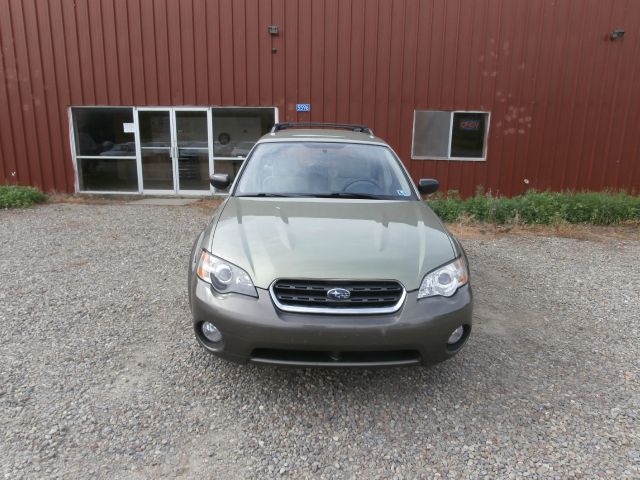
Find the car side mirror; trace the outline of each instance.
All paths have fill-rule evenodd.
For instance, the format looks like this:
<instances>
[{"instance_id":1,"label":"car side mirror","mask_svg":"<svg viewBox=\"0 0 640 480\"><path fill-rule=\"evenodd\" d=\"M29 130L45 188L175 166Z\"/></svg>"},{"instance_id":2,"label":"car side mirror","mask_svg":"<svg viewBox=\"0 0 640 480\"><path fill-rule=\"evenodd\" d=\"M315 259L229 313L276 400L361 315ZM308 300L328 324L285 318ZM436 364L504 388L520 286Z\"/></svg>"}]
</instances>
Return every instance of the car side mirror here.
<instances>
[{"instance_id":1,"label":"car side mirror","mask_svg":"<svg viewBox=\"0 0 640 480\"><path fill-rule=\"evenodd\" d=\"M230 178L229 174L224 174L220 173L218 174L212 174L210 177L210 183L214 188L223 190L227 188L230 184Z\"/></svg>"},{"instance_id":2,"label":"car side mirror","mask_svg":"<svg viewBox=\"0 0 640 480\"><path fill-rule=\"evenodd\" d=\"M435 193L439 188L439 181L435 179L420 179L419 181L418 188L419 192L423 194L428 194Z\"/></svg>"}]
</instances>

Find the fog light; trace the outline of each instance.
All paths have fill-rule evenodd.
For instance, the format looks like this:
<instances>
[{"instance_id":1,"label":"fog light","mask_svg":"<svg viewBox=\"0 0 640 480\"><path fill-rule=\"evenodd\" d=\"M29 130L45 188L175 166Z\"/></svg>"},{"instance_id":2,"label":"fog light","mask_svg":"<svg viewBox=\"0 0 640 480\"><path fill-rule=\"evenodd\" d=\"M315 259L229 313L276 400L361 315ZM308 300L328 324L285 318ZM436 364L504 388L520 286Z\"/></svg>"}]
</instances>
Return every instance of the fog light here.
<instances>
[{"instance_id":1,"label":"fog light","mask_svg":"<svg viewBox=\"0 0 640 480\"><path fill-rule=\"evenodd\" d=\"M464 326L460 326L454 330L451 334L447 342L450 346L458 342L463 336L464 332Z\"/></svg>"},{"instance_id":2,"label":"fog light","mask_svg":"<svg viewBox=\"0 0 640 480\"><path fill-rule=\"evenodd\" d=\"M211 342L216 343L222 341L222 335L218 329L210 322L204 322L201 327L202 332L205 338Z\"/></svg>"}]
</instances>

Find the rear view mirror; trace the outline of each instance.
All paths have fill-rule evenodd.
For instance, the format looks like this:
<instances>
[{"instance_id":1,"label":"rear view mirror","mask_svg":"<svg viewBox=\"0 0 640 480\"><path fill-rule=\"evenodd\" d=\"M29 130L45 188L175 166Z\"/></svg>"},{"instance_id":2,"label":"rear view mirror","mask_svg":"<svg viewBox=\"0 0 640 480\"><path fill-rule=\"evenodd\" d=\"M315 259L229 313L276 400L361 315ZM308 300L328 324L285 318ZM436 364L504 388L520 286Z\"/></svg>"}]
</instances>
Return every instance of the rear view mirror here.
<instances>
[{"instance_id":1,"label":"rear view mirror","mask_svg":"<svg viewBox=\"0 0 640 480\"><path fill-rule=\"evenodd\" d=\"M230 178L229 174L224 174L220 173L218 174L214 174L210 176L210 183L214 188L224 190L229 186L230 182Z\"/></svg>"},{"instance_id":2,"label":"rear view mirror","mask_svg":"<svg viewBox=\"0 0 640 480\"><path fill-rule=\"evenodd\" d=\"M430 194L436 192L439 188L439 181L435 179L420 179L419 181L418 188L419 192L423 194Z\"/></svg>"}]
</instances>

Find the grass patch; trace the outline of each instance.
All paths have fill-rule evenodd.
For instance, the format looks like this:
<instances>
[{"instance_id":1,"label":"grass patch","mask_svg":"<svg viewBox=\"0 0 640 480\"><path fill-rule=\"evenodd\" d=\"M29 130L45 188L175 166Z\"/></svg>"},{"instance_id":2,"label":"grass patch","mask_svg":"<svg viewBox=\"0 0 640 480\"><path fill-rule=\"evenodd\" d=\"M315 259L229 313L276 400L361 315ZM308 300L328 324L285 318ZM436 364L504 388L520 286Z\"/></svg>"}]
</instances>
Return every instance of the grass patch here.
<instances>
[{"instance_id":1,"label":"grass patch","mask_svg":"<svg viewBox=\"0 0 640 480\"><path fill-rule=\"evenodd\" d=\"M446 222L455 222L465 218L488 223L504 224L547 225L563 223L575 224L608 225L640 221L640 197L625 193L597 192L540 192L532 190L524 194L510 198L493 196L480 190L475 196L463 200L455 191L435 196L427 202L439 217Z\"/></svg>"},{"instance_id":2,"label":"grass patch","mask_svg":"<svg viewBox=\"0 0 640 480\"><path fill-rule=\"evenodd\" d=\"M32 206L36 203L46 202L47 196L36 188L14 185L0 185L0 209L15 208L24 208Z\"/></svg>"}]
</instances>

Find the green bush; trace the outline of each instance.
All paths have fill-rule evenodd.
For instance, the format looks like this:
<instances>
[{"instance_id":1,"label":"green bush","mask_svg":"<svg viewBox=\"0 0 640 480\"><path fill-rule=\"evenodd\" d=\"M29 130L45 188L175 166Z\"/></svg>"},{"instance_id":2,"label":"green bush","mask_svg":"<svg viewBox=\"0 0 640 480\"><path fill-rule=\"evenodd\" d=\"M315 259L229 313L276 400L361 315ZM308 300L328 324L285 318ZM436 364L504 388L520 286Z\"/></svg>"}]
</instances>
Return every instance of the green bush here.
<instances>
[{"instance_id":1,"label":"green bush","mask_svg":"<svg viewBox=\"0 0 640 480\"><path fill-rule=\"evenodd\" d=\"M462 199L453 199L437 198L429 201L429 204L436 214L445 222L452 222L458 220L462 213L463 203Z\"/></svg>"},{"instance_id":2,"label":"green bush","mask_svg":"<svg viewBox=\"0 0 640 480\"><path fill-rule=\"evenodd\" d=\"M0 185L0 209L13 208L22 208L29 207L36 203L44 202L47 198L46 195L36 188L14 185Z\"/></svg>"},{"instance_id":3,"label":"green bush","mask_svg":"<svg viewBox=\"0 0 640 480\"><path fill-rule=\"evenodd\" d=\"M625 193L595 192L564 193L531 191L513 198L497 197L484 193L480 190L472 197L462 200L456 192L436 197L427 201L438 216L447 222L454 222L466 216L479 221L501 224L514 223L547 225L562 222L577 224L609 225L629 221L640 221L640 197Z\"/></svg>"}]
</instances>

